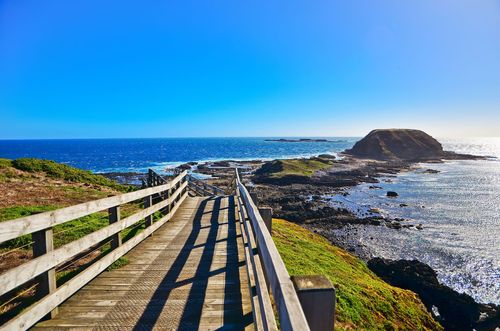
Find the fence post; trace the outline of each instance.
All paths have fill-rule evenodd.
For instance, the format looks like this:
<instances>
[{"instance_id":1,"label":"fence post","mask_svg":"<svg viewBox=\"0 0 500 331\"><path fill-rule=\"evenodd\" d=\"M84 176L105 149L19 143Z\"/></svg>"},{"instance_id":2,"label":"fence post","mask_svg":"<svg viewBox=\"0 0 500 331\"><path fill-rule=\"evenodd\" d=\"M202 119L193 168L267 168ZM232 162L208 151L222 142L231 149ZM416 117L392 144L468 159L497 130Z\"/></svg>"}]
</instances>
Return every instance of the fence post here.
<instances>
[{"instance_id":1,"label":"fence post","mask_svg":"<svg viewBox=\"0 0 500 331\"><path fill-rule=\"evenodd\" d=\"M259 212L261 215L268 230L271 235L272 232L272 208L270 207L259 207Z\"/></svg>"},{"instance_id":2,"label":"fence post","mask_svg":"<svg viewBox=\"0 0 500 331\"><path fill-rule=\"evenodd\" d=\"M52 228L49 228L32 233L33 247L33 257L35 258L45 254L51 251L53 251L54 247L53 242L53 232ZM39 299L55 291L57 287L56 280L56 275L55 268L53 268L39 275L37 278L39 284L38 284L36 292L36 297ZM55 317L58 311L58 308L55 308L48 314L43 319L49 319Z\"/></svg>"},{"instance_id":3,"label":"fence post","mask_svg":"<svg viewBox=\"0 0 500 331\"><path fill-rule=\"evenodd\" d=\"M151 195L144 197L144 207L145 209L152 206L152 195ZM145 227L148 227L152 225L153 216L151 215L145 217Z\"/></svg>"},{"instance_id":4,"label":"fence post","mask_svg":"<svg viewBox=\"0 0 500 331\"><path fill-rule=\"evenodd\" d=\"M148 169L148 177L147 179L148 187L152 187L153 186L152 179L153 175L153 171L150 169Z\"/></svg>"},{"instance_id":5,"label":"fence post","mask_svg":"<svg viewBox=\"0 0 500 331\"><path fill-rule=\"evenodd\" d=\"M311 276L292 276L291 279L293 283L306 318L311 331L330 331L334 329L335 300L335 290L332 284L325 276L319 275L313 275Z\"/></svg>"},{"instance_id":6,"label":"fence post","mask_svg":"<svg viewBox=\"0 0 500 331\"><path fill-rule=\"evenodd\" d=\"M109 220L109 224L112 224L120 221L120 206L116 206L108 209ZM111 236L111 249L114 249L122 245L122 240L120 232L117 233Z\"/></svg>"}]
</instances>

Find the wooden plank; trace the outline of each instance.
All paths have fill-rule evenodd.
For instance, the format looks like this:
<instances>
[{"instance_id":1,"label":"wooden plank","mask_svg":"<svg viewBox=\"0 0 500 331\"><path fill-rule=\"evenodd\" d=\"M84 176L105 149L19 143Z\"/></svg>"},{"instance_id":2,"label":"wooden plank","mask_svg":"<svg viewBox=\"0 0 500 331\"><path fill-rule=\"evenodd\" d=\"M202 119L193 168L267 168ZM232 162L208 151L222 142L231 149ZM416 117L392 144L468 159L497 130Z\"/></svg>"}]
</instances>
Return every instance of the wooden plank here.
<instances>
[{"instance_id":1,"label":"wooden plank","mask_svg":"<svg viewBox=\"0 0 500 331\"><path fill-rule=\"evenodd\" d=\"M177 190L176 193L167 199L146 209L140 211L128 217L85 236L29 261L23 264L9 270L2 274L2 282L0 282L0 296L32 279L38 275L56 266L83 251L91 247L143 219L147 216L170 204L176 197L180 195L181 190ZM161 219L169 220L175 214L171 212ZM184 182L180 187L185 187L188 182ZM173 208L177 209L179 203Z\"/></svg>"},{"instance_id":2,"label":"wooden plank","mask_svg":"<svg viewBox=\"0 0 500 331\"><path fill-rule=\"evenodd\" d=\"M255 204L252 200L245 186L242 184L237 171L237 185L247 213L252 223L252 227L256 238L262 263L275 300L278 311L281 329L285 331L292 330L310 330L299 300L292 283L290 277L268 230Z\"/></svg>"},{"instance_id":3,"label":"wooden plank","mask_svg":"<svg viewBox=\"0 0 500 331\"><path fill-rule=\"evenodd\" d=\"M32 326L45 315L58 306L103 271L110 265L137 245L170 219L167 215L139 234L126 242L121 246L111 252L70 280L57 289L54 293L50 294L27 309L22 313L0 327L0 330L26 330ZM175 212L187 196L186 192L179 202L172 210L173 215Z\"/></svg>"},{"instance_id":4,"label":"wooden plank","mask_svg":"<svg viewBox=\"0 0 500 331\"><path fill-rule=\"evenodd\" d=\"M60 224L78 218L136 200L144 198L146 196L151 195L165 191L175 186L187 175L187 171L184 171L173 180L167 184L159 186L144 189L107 198L92 201L64 208L3 222L0 223L0 243L12 239Z\"/></svg>"}]
</instances>

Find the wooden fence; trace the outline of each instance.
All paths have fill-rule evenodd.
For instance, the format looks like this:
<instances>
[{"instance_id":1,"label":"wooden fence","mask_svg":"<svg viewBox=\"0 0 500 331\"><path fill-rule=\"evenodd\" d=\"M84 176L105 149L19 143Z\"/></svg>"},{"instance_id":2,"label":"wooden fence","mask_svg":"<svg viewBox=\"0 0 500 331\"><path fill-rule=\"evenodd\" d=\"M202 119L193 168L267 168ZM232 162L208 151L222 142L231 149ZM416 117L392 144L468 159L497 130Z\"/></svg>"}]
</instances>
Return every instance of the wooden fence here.
<instances>
[{"instance_id":1,"label":"wooden fence","mask_svg":"<svg viewBox=\"0 0 500 331\"><path fill-rule=\"evenodd\" d=\"M264 330L277 330L276 324L270 298L270 293L272 294L277 311L281 330L300 330L306 331L310 329L293 284L284 264L257 206L251 197L247 189L242 183L237 168L235 173L236 193L241 217L244 221L244 228L242 232L248 243L249 250L247 260L247 269L250 261L251 267L249 271L250 279L255 285L258 302L252 302L256 326ZM258 250L258 255L253 254L254 250Z\"/></svg>"},{"instance_id":2,"label":"wooden fence","mask_svg":"<svg viewBox=\"0 0 500 331\"><path fill-rule=\"evenodd\" d=\"M37 293L42 298L15 317L0 327L0 330L22 330L27 329L44 317L55 313L58 306L86 284L169 220L187 196L187 172L183 171L170 182L152 187L120 195L88 202L77 205L3 222L0 223L0 243L26 235L32 234L33 243L33 259L2 274L2 280L0 284L0 296L4 295L31 281L39 281ZM106 209L109 214L109 225L76 240L54 249L53 238L53 227ZM66 262L106 240L111 242L112 250L71 279L59 287L56 287L56 267ZM128 217L120 219L120 205L143 199L143 209ZM145 229L125 242L121 241L120 232L139 222L145 222ZM162 211L161 218L153 222L153 214Z\"/></svg>"}]
</instances>

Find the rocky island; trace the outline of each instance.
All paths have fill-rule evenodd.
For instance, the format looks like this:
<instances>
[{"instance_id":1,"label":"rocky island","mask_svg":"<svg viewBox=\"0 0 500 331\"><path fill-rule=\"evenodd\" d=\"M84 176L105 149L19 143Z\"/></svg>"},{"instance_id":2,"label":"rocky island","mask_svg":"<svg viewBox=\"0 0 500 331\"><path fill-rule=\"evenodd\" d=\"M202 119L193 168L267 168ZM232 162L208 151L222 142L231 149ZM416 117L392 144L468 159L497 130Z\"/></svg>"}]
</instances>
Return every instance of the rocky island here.
<instances>
[{"instance_id":1,"label":"rocky island","mask_svg":"<svg viewBox=\"0 0 500 331\"><path fill-rule=\"evenodd\" d=\"M360 158L388 161L407 161L411 162L432 161L440 161L444 159L478 159L483 157L463 154L458 154L448 151L444 151L442 145L437 140L421 130L409 129L375 129L349 149L343 153Z\"/></svg>"}]
</instances>

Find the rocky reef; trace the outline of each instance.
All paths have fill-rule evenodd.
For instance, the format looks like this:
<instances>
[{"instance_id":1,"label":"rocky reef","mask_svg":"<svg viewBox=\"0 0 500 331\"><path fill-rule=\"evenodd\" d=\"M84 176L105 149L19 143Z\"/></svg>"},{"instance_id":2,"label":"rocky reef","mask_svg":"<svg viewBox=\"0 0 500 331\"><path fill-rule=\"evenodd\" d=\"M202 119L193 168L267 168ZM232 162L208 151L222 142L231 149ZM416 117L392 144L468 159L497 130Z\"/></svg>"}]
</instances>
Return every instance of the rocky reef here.
<instances>
[{"instance_id":1,"label":"rocky reef","mask_svg":"<svg viewBox=\"0 0 500 331\"><path fill-rule=\"evenodd\" d=\"M446 286L439 283L436 273L430 266L416 260L399 260L395 261L379 258L373 258L368 263L368 267L380 277L387 282L393 285L401 288L408 289L418 294L429 311L433 311L436 318L443 325L446 330L494 330L500 326L500 307L492 304L489 305L476 303L473 298L465 294L461 294Z\"/></svg>"}]
</instances>

